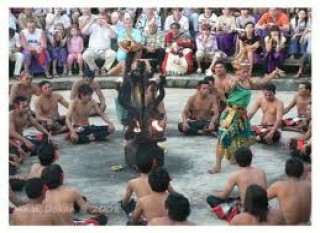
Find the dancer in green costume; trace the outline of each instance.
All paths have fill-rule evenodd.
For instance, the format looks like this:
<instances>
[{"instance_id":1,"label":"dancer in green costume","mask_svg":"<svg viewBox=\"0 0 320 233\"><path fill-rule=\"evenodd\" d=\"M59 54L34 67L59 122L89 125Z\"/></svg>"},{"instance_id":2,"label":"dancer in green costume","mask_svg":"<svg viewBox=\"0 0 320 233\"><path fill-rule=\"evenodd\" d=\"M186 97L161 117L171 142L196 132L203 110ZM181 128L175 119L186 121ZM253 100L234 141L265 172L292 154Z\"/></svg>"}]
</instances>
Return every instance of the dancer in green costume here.
<instances>
[{"instance_id":1,"label":"dancer in green costume","mask_svg":"<svg viewBox=\"0 0 320 233\"><path fill-rule=\"evenodd\" d=\"M221 164L224 154L231 163L234 161L234 154L237 149L242 146L249 146L255 143L255 137L251 129L250 122L247 117L247 106L249 105L251 97L251 90L264 85L272 80L273 78L282 76L283 72L278 69L275 70L271 73L262 78L250 78L248 74L249 66L248 64L242 64L236 72L236 78L229 78L226 88L227 100L227 107L221 115L220 120L220 126L218 132L218 140L216 148L216 159L214 167L208 170L209 173L213 174L221 172Z\"/></svg>"}]
</instances>

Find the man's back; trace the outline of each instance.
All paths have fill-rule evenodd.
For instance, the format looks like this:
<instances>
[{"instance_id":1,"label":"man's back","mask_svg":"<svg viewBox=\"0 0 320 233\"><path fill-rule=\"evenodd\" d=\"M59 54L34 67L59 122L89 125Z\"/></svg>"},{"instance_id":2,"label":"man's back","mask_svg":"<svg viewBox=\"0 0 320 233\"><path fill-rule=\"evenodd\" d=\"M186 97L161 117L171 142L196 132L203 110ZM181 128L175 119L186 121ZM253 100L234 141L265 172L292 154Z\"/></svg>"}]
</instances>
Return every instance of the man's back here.
<instances>
[{"instance_id":1,"label":"man's back","mask_svg":"<svg viewBox=\"0 0 320 233\"><path fill-rule=\"evenodd\" d=\"M15 225L60 225L62 224L59 220L58 214L53 211L49 211L51 210L46 205L42 204L27 204L15 210L13 214L12 220L12 224Z\"/></svg>"},{"instance_id":2,"label":"man's back","mask_svg":"<svg viewBox=\"0 0 320 233\"><path fill-rule=\"evenodd\" d=\"M269 208L269 210L267 214L267 221L258 222L257 218L253 215L249 213L245 212L242 213L235 216L230 223L230 225L282 225L283 223L283 217L279 211L271 208Z\"/></svg>"},{"instance_id":3,"label":"man's back","mask_svg":"<svg viewBox=\"0 0 320 233\"><path fill-rule=\"evenodd\" d=\"M61 217L65 219L66 223L67 222L73 223L74 203L77 202L78 196L79 196L76 190L72 188L60 186L61 187L47 191L46 196L43 202L44 203L48 205L49 207L58 212Z\"/></svg>"},{"instance_id":4,"label":"man's back","mask_svg":"<svg viewBox=\"0 0 320 233\"><path fill-rule=\"evenodd\" d=\"M248 167L244 167L232 174L234 175L231 176L235 177L236 183L237 186L240 194L240 196L242 203L243 203L246 191L248 186L255 184L262 186L263 188L267 188L267 183L266 176L265 172L259 169L249 166Z\"/></svg>"},{"instance_id":5,"label":"man's back","mask_svg":"<svg viewBox=\"0 0 320 233\"><path fill-rule=\"evenodd\" d=\"M135 194L137 198L138 199L147 195L151 193L151 188L148 182L148 178L146 175L145 177L141 177L134 179L130 181L132 189Z\"/></svg>"},{"instance_id":6,"label":"man's back","mask_svg":"<svg viewBox=\"0 0 320 233\"><path fill-rule=\"evenodd\" d=\"M284 216L285 220L287 224L295 224L308 222L310 220L311 208L311 185L309 181L301 181L297 179L287 179L289 180L281 181L277 182L271 186L268 190L268 198L271 193L272 197L274 194L278 199L281 210Z\"/></svg>"},{"instance_id":7,"label":"man's back","mask_svg":"<svg viewBox=\"0 0 320 233\"><path fill-rule=\"evenodd\" d=\"M37 164L33 164L30 170L28 177L28 179L33 178L41 178L41 176L42 172L45 167L40 164L41 163L35 163Z\"/></svg>"},{"instance_id":8,"label":"man's back","mask_svg":"<svg viewBox=\"0 0 320 233\"><path fill-rule=\"evenodd\" d=\"M167 211L165 207L165 202L167 198L168 194L167 192L159 193L154 193L154 192L150 194L141 198L140 199L138 203L139 206L139 203L142 210L142 215L146 218L147 222L156 217L162 217L167 216Z\"/></svg>"}]
</instances>

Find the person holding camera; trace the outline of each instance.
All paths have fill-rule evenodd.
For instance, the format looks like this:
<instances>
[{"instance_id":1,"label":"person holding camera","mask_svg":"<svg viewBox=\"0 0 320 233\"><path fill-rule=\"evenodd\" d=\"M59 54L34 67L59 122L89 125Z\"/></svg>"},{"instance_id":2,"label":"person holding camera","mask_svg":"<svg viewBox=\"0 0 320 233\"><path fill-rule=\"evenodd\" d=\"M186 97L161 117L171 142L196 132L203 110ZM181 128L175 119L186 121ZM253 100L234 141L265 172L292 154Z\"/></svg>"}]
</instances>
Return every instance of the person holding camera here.
<instances>
[{"instance_id":1,"label":"person holding camera","mask_svg":"<svg viewBox=\"0 0 320 233\"><path fill-rule=\"evenodd\" d=\"M103 76L105 76L113 64L116 58L116 52L111 49L111 39L116 38L116 34L110 25L106 16L101 15L97 18L91 19L90 23L85 25L82 30L82 34L89 35L89 45L83 54L83 58L84 62L88 65L90 70L94 71L97 76L99 73ZM100 58L105 61L102 67L100 69L94 61Z\"/></svg>"}]
</instances>

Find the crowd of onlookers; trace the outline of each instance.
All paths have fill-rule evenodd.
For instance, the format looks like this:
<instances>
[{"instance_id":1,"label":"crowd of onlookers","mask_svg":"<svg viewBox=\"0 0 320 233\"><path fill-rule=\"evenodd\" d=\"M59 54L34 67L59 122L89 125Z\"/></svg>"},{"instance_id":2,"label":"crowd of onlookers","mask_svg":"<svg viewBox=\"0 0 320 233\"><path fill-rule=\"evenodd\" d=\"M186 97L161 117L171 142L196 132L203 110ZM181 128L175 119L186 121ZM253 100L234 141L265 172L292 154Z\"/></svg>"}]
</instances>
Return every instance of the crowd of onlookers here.
<instances>
[{"instance_id":1,"label":"crowd of onlookers","mask_svg":"<svg viewBox=\"0 0 320 233\"><path fill-rule=\"evenodd\" d=\"M22 69L29 70L33 73L44 73L47 78L70 75L77 71L81 76L84 69L90 69L103 76L122 73L124 69L124 64L128 53L138 51L141 58L152 59L152 66L156 71L168 74L185 74L193 72L201 73L210 71L215 61L233 58L231 63L236 68L242 63L248 63L251 67L250 74L255 64L264 64L267 74L280 67L286 58L301 59L301 64L295 77L301 77L304 72L305 65L310 64L311 44L311 9L297 8L280 9L276 8L131 8L11 8L9 16L9 59L15 62L13 75L18 76Z\"/></svg>"}]
</instances>

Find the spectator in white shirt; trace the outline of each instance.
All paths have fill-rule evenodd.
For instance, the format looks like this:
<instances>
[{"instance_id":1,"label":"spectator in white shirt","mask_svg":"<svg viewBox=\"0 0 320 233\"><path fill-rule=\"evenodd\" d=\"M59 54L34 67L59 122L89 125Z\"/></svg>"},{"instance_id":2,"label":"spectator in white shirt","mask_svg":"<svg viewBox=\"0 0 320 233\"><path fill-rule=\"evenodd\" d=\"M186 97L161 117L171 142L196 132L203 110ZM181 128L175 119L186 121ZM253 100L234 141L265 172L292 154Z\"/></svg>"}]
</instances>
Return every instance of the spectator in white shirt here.
<instances>
[{"instance_id":1,"label":"spectator in white shirt","mask_svg":"<svg viewBox=\"0 0 320 233\"><path fill-rule=\"evenodd\" d=\"M62 8L54 8L54 13L48 13L46 19L46 30L51 34L53 33L54 27L56 24L61 23L63 24L65 30L69 30L69 29L71 26L71 21L69 17L65 14L63 14Z\"/></svg>"},{"instance_id":2,"label":"spectator in white shirt","mask_svg":"<svg viewBox=\"0 0 320 233\"><path fill-rule=\"evenodd\" d=\"M23 60L24 57L22 53L21 52L21 45L19 36L15 31L14 29L10 28L9 29L9 60L14 61L15 61L15 65L14 72L13 74L15 78L19 78L20 73L22 68Z\"/></svg>"},{"instance_id":3,"label":"spectator in white shirt","mask_svg":"<svg viewBox=\"0 0 320 233\"><path fill-rule=\"evenodd\" d=\"M82 29L82 33L85 34L90 35L89 40L89 47L84 51L83 58L85 62L89 67L90 70L95 71L96 75L100 74L104 77L113 64L116 58L116 52L111 49L111 39L116 38L116 34L108 23L107 18L101 15L100 18L97 18L92 21ZM95 60L99 58L105 60L105 62L101 69L96 65Z\"/></svg>"},{"instance_id":4,"label":"spectator in white shirt","mask_svg":"<svg viewBox=\"0 0 320 233\"><path fill-rule=\"evenodd\" d=\"M180 30L190 35L189 30L189 21L187 17L183 15L182 14L182 9L180 8L174 8L173 10L173 14L168 16L166 19L164 29L164 31L168 32L170 29L171 31L170 27L172 24L173 23L177 23L181 25Z\"/></svg>"},{"instance_id":5,"label":"spectator in white shirt","mask_svg":"<svg viewBox=\"0 0 320 233\"><path fill-rule=\"evenodd\" d=\"M213 31L215 28L215 23L217 19L217 15L214 13L213 13L211 8L204 8L204 13L200 14L199 18L198 19L199 26L201 32L201 26L205 24L209 24L210 26L211 31Z\"/></svg>"}]
</instances>

